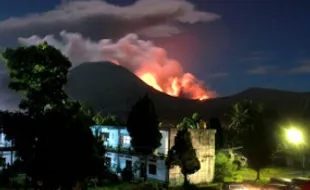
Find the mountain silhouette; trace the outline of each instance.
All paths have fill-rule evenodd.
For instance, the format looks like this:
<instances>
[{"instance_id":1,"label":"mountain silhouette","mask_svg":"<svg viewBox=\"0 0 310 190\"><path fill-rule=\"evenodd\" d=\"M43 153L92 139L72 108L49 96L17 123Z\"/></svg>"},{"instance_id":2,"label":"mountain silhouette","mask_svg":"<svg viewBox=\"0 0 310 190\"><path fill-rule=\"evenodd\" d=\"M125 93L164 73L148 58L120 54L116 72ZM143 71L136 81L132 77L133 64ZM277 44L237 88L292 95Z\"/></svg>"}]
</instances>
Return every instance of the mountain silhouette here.
<instances>
[{"instance_id":1,"label":"mountain silhouette","mask_svg":"<svg viewBox=\"0 0 310 190\"><path fill-rule=\"evenodd\" d=\"M273 108L278 112L280 116L287 118L295 118L310 113L310 92L296 92L284 91L273 89L255 88L251 88L237 94L230 96L211 99L204 101L192 100L183 98L173 97L156 90L146 84L132 73L126 69L122 67L109 62L94 62L90 63L84 63L72 69L70 73L68 83L66 89L69 95L74 99L84 101L96 109L108 114L115 114L120 116L126 118L132 106L139 98L148 93L155 104L157 112L161 121L172 124L177 124L184 116L190 116L193 112L197 112L205 118L213 117L218 117L223 120L228 119L224 117L229 111L233 104L244 99L250 99L254 101L263 103L269 107Z\"/></svg>"}]
</instances>

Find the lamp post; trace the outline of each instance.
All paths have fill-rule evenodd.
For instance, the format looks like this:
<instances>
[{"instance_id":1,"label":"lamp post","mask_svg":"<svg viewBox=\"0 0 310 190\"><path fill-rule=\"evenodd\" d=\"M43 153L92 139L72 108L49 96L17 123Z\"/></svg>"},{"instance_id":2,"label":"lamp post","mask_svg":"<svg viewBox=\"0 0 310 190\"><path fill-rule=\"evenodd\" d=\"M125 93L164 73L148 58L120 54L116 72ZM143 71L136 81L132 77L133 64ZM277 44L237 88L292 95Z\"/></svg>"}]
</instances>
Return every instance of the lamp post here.
<instances>
[{"instance_id":1,"label":"lamp post","mask_svg":"<svg viewBox=\"0 0 310 190\"><path fill-rule=\"evenodd\" d=\"M302 155L302 167L303 175L305 175L305 157L303 148L304 144L304 139L302 131L301 131L296 128L290 128L286 130L286 137L288 141L289 142L294 145L299 147Z\"/></svg>"}]
</instances>

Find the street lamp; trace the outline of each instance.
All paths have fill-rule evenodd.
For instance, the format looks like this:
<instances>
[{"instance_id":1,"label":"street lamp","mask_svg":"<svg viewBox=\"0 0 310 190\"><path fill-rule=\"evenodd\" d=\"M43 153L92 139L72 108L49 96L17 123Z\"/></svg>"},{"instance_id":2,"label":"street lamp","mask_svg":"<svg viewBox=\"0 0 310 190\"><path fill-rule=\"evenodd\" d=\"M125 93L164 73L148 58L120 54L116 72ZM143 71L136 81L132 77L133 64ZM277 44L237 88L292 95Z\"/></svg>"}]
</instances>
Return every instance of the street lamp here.
<instances>
[{"instance_id":1,"label":"street lamp","mask_svg":"<svg viewBox=\"0 0 310 190\"><path fill-rule=\"evenodd\" d=\"M303 176L305 173L305 157L304 153L302 149L303 149L304 139L302 131L299 130L295 128L290 128L286 130L286 137L288 141L292 144L299 146L302 156L302 164Z\"/></svg>"},{"instance_id":2,"label":"street lamp","mask_svg":"<svg viewBox=\"0 0 310 190\"><path fill-rule=\"evenodd\" d=\"M303 143L303 135L301 131L295 128L291 128L287 130L286 133L287 140L291 143L297 145L301 145L299 144Z\"/></svg>"}]
</instances>

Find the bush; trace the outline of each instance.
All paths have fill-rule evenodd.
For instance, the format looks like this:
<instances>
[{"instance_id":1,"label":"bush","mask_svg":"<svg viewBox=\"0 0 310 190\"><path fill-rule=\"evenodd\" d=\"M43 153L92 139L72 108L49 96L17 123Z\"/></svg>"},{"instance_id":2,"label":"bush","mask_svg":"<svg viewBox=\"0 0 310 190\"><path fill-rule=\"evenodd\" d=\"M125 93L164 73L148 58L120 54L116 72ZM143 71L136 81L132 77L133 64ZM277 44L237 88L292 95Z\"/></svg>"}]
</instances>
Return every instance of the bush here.
<instances>
[{"instance_id":1,"label":"bush","mask_svg":"<svg viewBox=\"0 0 310 190\"><path fill-rule=\"evenodd\" d=\"M162 190L166 189L162 183L152 181L148 181L140 185L133 189L131 190Z\"/></svg>"},{"instance_id":2,"label":"bush","mask_svg":"<svg viewBox=\"0 0 310 190\"><path fill-rule=\"evenodd\" d=\"M126 167L122 170L121 174L122 178L123 181L127 182L131 182L133 179L133 172L131 168L130 167Z\"/></svg>"},{"instance_id":3,"label":"bush","mask_svg":"<svg viewBox=\"0 0 310 190\"><path fill-rule=\"evenodd\" d=\"M189 184L184 184L183 189L186 190L198 190L198 187L194 184L193 184L187 183Z\"/></svg>"},{"instance_id":4,"label":"bush","mask_svg":"<svg viewBox=\"0 0 310 190\"><path fill-rule=\"evenodd\" d=\"M97 185L99 186L103 186L109 184L118 184L120 181L119 176L116 174L108 170L104 171L103 172L98 178L98 182Z\"/></svg>"},{"instance_id":5,"label":"bush","mask_svg":"<svg viewBox=\"0 0 310 190\"><path fill-rule=\"evenodd\" d=\"M216 155L215 164L214 181L219 182L223 182L228 178L234 180L238 177L236 174L237 170L237 166L223 153L217 153ZM238 180L240 180L239 178Z\"/></svg>"},{"instance_id":6,"label":"bush","mask_svg":"<svg viewBox=\"0 0 310 190\"><path fill-rule=\"evenodd\" d=\"M12 176L10 171L7 169L3 169L0 174L0 186L9 186L10 184L10 180L11 176Z\"/></svg>"},{"instance_id":7,"label":"bush","mask_svg":"<svg viewBox=\"0 0 310 190\"><path fill-rule=\"evenodd\" d=\"M15 186L17 185L15 184L24 185L26 177L27 176L22 175L18 175L24 172L23 164L21 161L17 160L11 165L7 165L7 167L3 169L2 170L0 173L0 186L8 186L13 184Z\"/></svg>"}]
</instances>

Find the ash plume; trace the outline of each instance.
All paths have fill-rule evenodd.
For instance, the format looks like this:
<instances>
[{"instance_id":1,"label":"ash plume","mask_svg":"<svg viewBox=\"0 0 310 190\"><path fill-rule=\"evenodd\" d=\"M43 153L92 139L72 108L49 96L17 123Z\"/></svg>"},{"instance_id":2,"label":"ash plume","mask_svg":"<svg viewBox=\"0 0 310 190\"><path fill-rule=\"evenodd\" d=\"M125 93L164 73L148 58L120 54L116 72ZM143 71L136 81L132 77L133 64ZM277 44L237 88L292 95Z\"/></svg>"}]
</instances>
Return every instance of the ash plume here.
<instances>
[{"instance_id":1,"label":"ash plume","mask_svg":"<svg viewBox=\"0 0 310 190\"><path fill-rule=\"evenodd\" d=\"M63 31L59 34L62 40L57 40L53 35L49 35L42 38L38 36L32 36L28 38L18 38L19 42L25 45L35 45L45 41L57 48L61 50L61 52L71 60L74 66L84 62L94 62L108 60L121 65L131 71L142 80L151 86L158 90L173 96L185 96L192 99L206 99L212 97L214 93L205 89L203 83L196 78L193 74L185 72L179 62L168 57L166 51L162 48L155 46L152 42L139 39L138 34L129 34L115 42L109 39L103 39L97 42L91 40L83 37L81 34Z\"/></svg>"}]
</instances>

